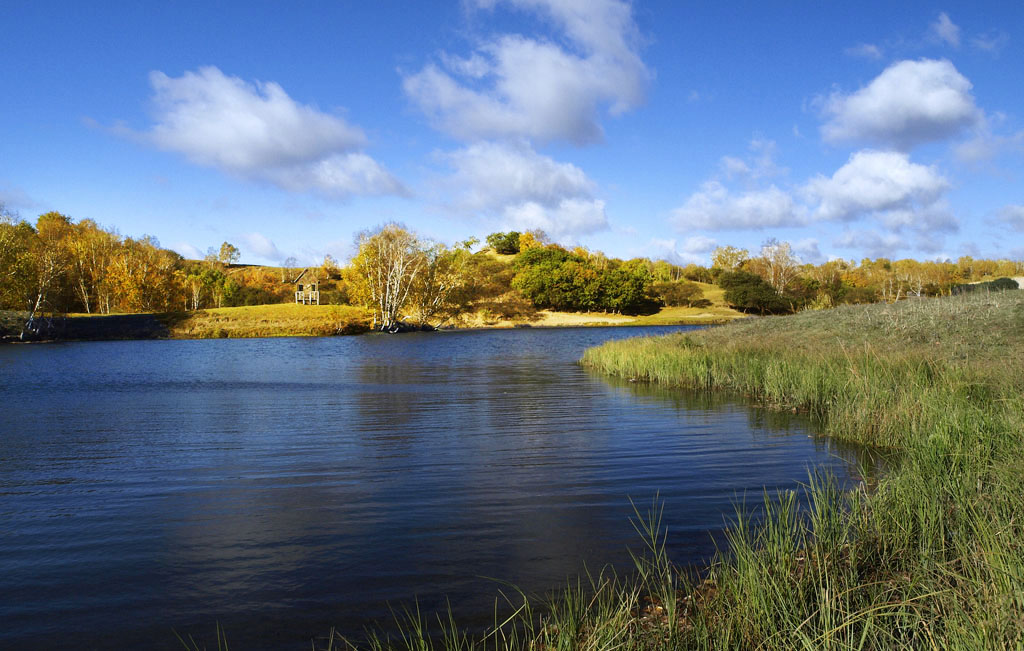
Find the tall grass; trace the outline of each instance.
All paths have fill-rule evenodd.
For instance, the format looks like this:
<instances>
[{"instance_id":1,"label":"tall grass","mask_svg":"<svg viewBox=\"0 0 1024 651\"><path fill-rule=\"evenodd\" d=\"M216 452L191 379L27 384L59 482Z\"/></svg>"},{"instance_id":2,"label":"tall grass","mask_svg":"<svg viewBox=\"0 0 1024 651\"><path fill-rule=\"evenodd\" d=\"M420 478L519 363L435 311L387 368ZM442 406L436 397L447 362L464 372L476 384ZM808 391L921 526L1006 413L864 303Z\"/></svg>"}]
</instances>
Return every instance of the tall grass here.
<instances>
[{"instance_id":1,"label":"tall grass","mask_svg":"<svg viewBox=\"0 0 1024 651\"><path fill-rule=\"evenodd\" d=\"M829 477L814 477L808 488L811 510L800 514L793 494L766 501L761 528L752 527L748 518L738 517L727 548L711 570L713 589L690 615L693 634L683 646L766 648L1012 648L1024 645L1024 542L1020 525L1024 512L1024 365L1024 293L1006 293L859 307L748 322L688 335L610 343L587 352L582 363L613 374L692 388L738 392L770 407L804 410L819 418L827 432L843 439L899 450L898 461L874 491L840 492Z\"/></svg>"}]
</instances>

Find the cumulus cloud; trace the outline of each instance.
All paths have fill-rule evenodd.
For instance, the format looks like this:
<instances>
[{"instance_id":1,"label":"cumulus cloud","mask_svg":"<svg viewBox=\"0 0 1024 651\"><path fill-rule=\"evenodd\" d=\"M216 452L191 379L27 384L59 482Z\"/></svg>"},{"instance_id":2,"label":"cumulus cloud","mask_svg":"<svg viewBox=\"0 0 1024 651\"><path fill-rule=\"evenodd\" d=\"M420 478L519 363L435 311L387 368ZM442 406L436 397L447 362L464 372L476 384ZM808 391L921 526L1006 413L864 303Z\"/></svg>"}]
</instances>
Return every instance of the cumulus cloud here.
<instances>
[{"instance_id":1,"label":"cumulus cloud","mask_svg":"<svg viewBox=\"0 0 1024 651\"><path fill-rule=\"evenodd\" d=\"M708 262L708 254L717 246L717 242L713 239L702 235L690 236L680 244L676 238L652 238L648 243L647 248L657 251L652 257L662 258L674 264L683 264L694 263L703 264Z\"/></svg>"},{"instance_id":2,"label":"cumulus cloud","mask_svg":"<svg viewBox=\"0 0 1024 651\"><path fill-rule=\"evenodd\" d=\"M916 61L904 60L891 65L865 87L849 95L834 93L824 102L824 114L829 117L821 130L826 142L863 141L880 143L905 150L921 143L949 138L968 126L979 123L983 116L970 92L972 85L948 60L923 59Z\"/></svg>"},{"instance_id":3,"label":"cumulus cloud","mask_svg":"<svg viewBox=\"0 0 1024 651\"><path fill-rule=\"evenodd\" d=\"M555 205L547 206L534 202L526 202L507 206L504 210L503 216L506 222L518 230L527 230L540 229L557 240L561 241L608 229L608 223L605 211L605 202L601 200L573 199L562 199Z\"/></svg>"},{"instance_id":4,"label":"cumulus cloud","mask_svg":"<svg viewBox=\"0 0 1024 651\"><path fill-rule=\"evenodd\" d=\"M587 234L606 229L608 224L603 201L595 199L596 184L578 167L539 154L523 142L511 144L488 142L480 142L442 156L455 171L444 183L454 194L451 206L461 212L490 216L502 216L505 221L522 230L539 228L558 238Z\"/></svg>"},{"instance_id":5,"label":"cumulus cloud","mask_svg":"<svg viewBox=\"0 0 1024 651\"><path fill-rule=\"evenodd\" d=\"M719 181L711 180L704 183L698 191L690 196L684 204L673 212L672 221L680 229L724 230L741 229L759 229L800 225L806 223L803 211L796 204L790 194L773 185L766 189L734 193Z\"/></svg>"},{"instance_id":6,"label":"cumulus cloud","mask_svg":"<svg viewBox=\"0 0 1024 651\"><path fill-rule=\"evenodd\" d=\"M959 47L960 43L960 27L955 24L944 11L942 12L930 26L929 31L932 37L955 48Z\"/></svg>"},{"instance_id":7,"label":"cumulus cloud","mask_svg":"<svg viewBox=\"0 0 1024 651\"><path fill-rule=\"evenodd\" d=\"M918 212L923 208L931 208L949 187L949 183L935 168L912 163L906 153L866 150L854 153L846 163L829 178L819 175L808 182L802 190L803 194L818 204L814 213L816 219L827 221L835 220L848 221L873 213L900 211Z\"/></svg>"},{"instance_id":8,"label":"cumulus cloud","mask_svg":"<svg viewBox=\"0 0 1024 651\"><path fill-rule=\"evenodd\" d=\"M597 186L581 169L569 163L561 163L539 154L524 143L512 144L481 142L447 154L443 156L455 171L448 184L462 191L456 202L459 208L475 212L492 210L510 203L533 202L543 205L552 205L567 197L590 197Z\"/></svg>"},{"instance_id":9,"label":"cumulus cloud","mask_svg":"<svg viewBox=\"0 0 1024 651\"><path fill-rule=\"evenodd\" d=\"M194 163L219 169L238 177L268 182L290 191L314 191L331 196L404 194L404 190L400 182L369 156L359 151L367 142L362 131L339 117L326 114L312 107L296 102L275 82L249 83L239 78L227 76L216 67L204 67L174 79L159 71L151 73L155 124L142 137L162 149L181 153Z\"/></svg>"},{"instance_id":10,"label":"cumulus cloud","mask_svg":"<svg viewBox=\"0 0 1024 651\"><path fill-rule=\"evenodd\" d=\"M890 233L885 234L872 231L859 230L855 231L845 231L832 242L835 247L854 249L865 253L868 257L875 258L882 257L891 258L896 257L897 252L910 248L907 240L902 236Z\"/></svg>"},{"instance_id":11,"label":"cumulus cloud","mask_svg":"<svg viewBox=\"0 0 1024 651\"><path fill-rule=\"evenodd\" d=\"M616 116L642 103L651 75L637 52L638 35L629 4L619 0L591 0L585 3L574 0L474 0L478 7L491 8L500 3L535 12L550 19L565 36L564 44L516 35L503 35L481 45L475 53L463 58L441 53L439 64L430 64L403 79L404 91L430 118L439 129L464 140L525 137L544 142L562 140L580 145L600 141L604 134L598 120L603 109Z\"/></svg>"},{"instance_id":12,"label":"cumulus cloud","mask_svg":"<svg viewBox=\"0 0 1024 651\"><path fill-rule=\"evenodd\" d=\"M868 59L877 60L882 58L882 50L877 45L863 43L847 48L844 53L850 56Z\"/></svg>"},{"instance_id":13,"label":"cumulus cloud","mask_svg":"<svg viewBox=\"0 0 1024 651\"><path fill-rule=\"evenodd\" d=\"M1014 230L1018 232L1024 232L1024 205L1008 205L999 212L998 219L1001 222L1009 226Z\"/></svg>"},{"instance_id":14,"label":"cumulus cloud","mask_svg":"<svg viewBox=\"0 0 1024 651\"><path fill-rule=\"evenodd\" d=\"M805 238L794 243L792 249L802 262L814 264L819 264L825 261L825 257L821 252L819 246L819 241L815 238Z\"/></svg>"},{"instance_id":15,"label":"cumulus cloud","mask_svg":"<svg viewBox=\"0 0 1024 651\"><path fill-rule=\"evenodd\" d=\"M264 259L276 261L283 260L286 256L282 254L274 242L264 235L258 232L251 232L242 234L241 240L246 250Z\"/></svg>"}]
</instances>

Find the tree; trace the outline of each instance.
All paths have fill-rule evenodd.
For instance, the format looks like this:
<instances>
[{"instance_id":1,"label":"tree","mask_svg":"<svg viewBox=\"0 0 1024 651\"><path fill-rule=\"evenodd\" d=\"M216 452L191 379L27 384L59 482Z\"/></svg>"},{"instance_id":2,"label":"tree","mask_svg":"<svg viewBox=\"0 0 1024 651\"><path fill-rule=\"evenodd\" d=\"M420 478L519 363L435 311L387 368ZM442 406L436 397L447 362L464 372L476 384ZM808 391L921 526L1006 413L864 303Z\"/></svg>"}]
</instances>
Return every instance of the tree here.
<instances>
[{"instance_id":1,"label":"tree","mask_svg":"<svg viewBox=\"0 0 1024 651\"><path fill-rule=\"evenodd\" d=\"M520 233L516 231L498 232L488 235L486 239L487 244L497 253L502 254L516 254L520 252Z\"/></svg>"},{"instance_id":2,"label":"tree","mask_svg":"<svg viewBox=\"0 0 1024 651\"><path fill-rule=\"evenodd\" d=\"M240 252L238 248L226 241L222 243L222 244L217 255L217 260L224 265L230 265L236 263L240 258Z\"/></svg>"},{"instance_id":3,"label":"tree","mask_svg":"<svg viewBox=\"0 0 1024 651\"><path fill-rule=\"evenodd\" d=\"M423 259L422 270L413 281L409 301L413 317L420 326L438 327L467 308L474 297L470 293L462 291L468 284L469 261L472 257L470 250L478 242L474 238L459 243L450 249L443 244L424 245L422 252ZM429 320L440 318L440 323L430 324Z\"/></svg>"},{"instance_id":4,"label":"tree","mask_svg":"<svg viewBox=\"0 0 1024 651\"><path fill-rule=\"evenodd\" d=\"M758 275L741 271L720 273L718 280L719 286L725 289L724 296L726 302L736 309L747 312L756 312L760 314L783 313L790 311L790 305L763 279Z\"/></svg>"},{"instance_id":5,"label":"tree","mask_svg":"<svg viewBox=\"0 0 1024 651\"><path fill-rule=\"evenodd\" d=\"M321 267L322 274L324 279L330 279L338 277L340 273L340 268L336 259L329 254L325 254Z\"/></svg>"},{"instance_id":6,"label":"tree","mask_svg":"<svg viewBox=\"0 0 1024 651\"><path fill-rule=\"evenodd\" d=\"M97 311L109 313L112 298L104 276L112 255L120 244L119 237L100 228L94 221L86 219L81 221L75 226L69 242L71 282L78 300L86 313Z\"/></svg>"},{"instance_id":7,"label":"tree","mask_svg":"<svg viewBox=\"0 0 1024 651\"><path fill-rule=\"evenodd\" d=\"M414 284L427 261L423 253L423 246L416 236L397 223L388 223L374 231L364 231L358 235L358 253L352 261L351 270L357 295L367 307L373 310L374 328L391 332L398 326L401 310L405 307Z\"/></svg>"},{"instance_id":8,"label":"tree","mask_svg":"<svg viewBox=\"0 0 1024 651\"><path fill-rule=\"evenodd\" d=\"M780 242L774 238L770 238L762 246L760 256L751 261L753 269L781 296L792 281L799 275L800 267L800 261L792 252L790 244L786 242Z\"/></svg>"},{"instance_id":9,"label":"tree","mask_svg":"<svg viewBox=\"0 0 1024 651\"><path fill-rule=\"evenodd\" d=\"M8 211L0 203L0 308L23 310L27 307L34 282L34 266L31 253L36 235L35 229L16 214Z\"/></svg>"},{"instance_id":10,"label":"tree","mask_svg":"<svg viewBox=\"0 0 1024 651\"><path fill-rule=\"evenodd\" d=\"M519 235L518 242L520 252L532 248L542 248L548 245L550 240L544 231L539 229L535 229Z\"/></svg>"},{"instance_id":11,"label":"tree","mask_svg":"<svg viewBox=\"0 0 1024 651\"><path fill-rule=\"evenodd\" d=\"M716 267L724 271L738 271L749 258L749 250L728 246L722 246L715 249L712 253L712 267Z\"/></svg>"},{"instance_id":12,"label":"tree","mask_svg":"<svg viewBox=\"0 0 1024 651\"><path fill-rule=\"evenodd\" d=\"M281 282L283 283L291 281L293 277L292 270L298 266L298 261L295 257L291 256L283 261L281 269Z\"/></svg>"},{"instance_id":13,"label":"tree","mask_svg":"<svg viewBox=\"0 0 1024 651\"><path fill-rule=\"evenodd\" d=\"M37 221L35 238L33 238L30 253L33 280L32 291L28 298L28 318L20 336L24 338L25 333L33 328L36 313L47 304L49 295L57 289L68 267L70 258L67 246L67 239L72 226L70 218L60 213L52 211L39 216Z\"/></svg>"},{"instance_id":14,"label":"tree","mask_svg":"<svg viewBox=\"0 0 1024 651\"><path fill-rule=\"evenodd\" d=\"M654 284L652 288L653 292L659 297L666 306L691 306L703 299L703 291L697 283L685 281L678 281L674 282L659 282Z\"/></svg>"}]
</instances>

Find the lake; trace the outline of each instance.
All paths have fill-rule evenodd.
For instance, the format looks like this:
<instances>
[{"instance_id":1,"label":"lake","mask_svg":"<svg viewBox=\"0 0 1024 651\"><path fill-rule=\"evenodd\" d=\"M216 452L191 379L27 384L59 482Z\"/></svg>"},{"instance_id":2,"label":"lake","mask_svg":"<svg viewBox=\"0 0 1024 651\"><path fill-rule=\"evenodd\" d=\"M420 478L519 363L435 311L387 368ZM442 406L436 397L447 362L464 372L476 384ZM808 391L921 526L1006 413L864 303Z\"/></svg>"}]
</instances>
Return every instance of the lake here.
<instances>
[{"instance_id":1,"label":"lake","mask_svg":"<svg viewBox=\"0 0 1024 651\"><path fill-rule=\"evenodd\" d=\"M481 627L493 619L494 599L509 581L528 593L544 593L608 562L625 568L642 543L633 529L631 498L646 510L656 495L664 504L671 556L680 565L706 563L737 502L758 503L764 490L795 489L814 467L829 468L847 482L859 452L815 435L806 419L774 414L735 401L607 379L576 365L584 349L610 339L675 331L681 328L586 328L502 330L328 338L68 343L0 347L0 647L181 649L173 630L216 648L213 632L219 621L233 649L304 648L334 627L352 637L417 600L423 613L445 607L447 599L466 626Z\"/></svg>"}]
</instances>

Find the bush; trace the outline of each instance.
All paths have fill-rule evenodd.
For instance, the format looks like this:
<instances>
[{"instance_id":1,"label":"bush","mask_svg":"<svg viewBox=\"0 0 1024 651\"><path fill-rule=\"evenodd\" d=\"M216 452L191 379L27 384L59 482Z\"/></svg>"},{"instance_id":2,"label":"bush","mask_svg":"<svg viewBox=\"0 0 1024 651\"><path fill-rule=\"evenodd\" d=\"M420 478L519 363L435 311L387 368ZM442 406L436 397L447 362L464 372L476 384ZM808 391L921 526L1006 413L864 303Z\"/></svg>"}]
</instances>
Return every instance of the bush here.
<instances>
[{"instance_id":1,"label":"bush","mask_svg":"<svg viewBox=\"0 0 1024 651\"><path fill-rule=\"evenodd\" d=\"M722 272L718 278L718 284L725 290L724 297L727 303L735 309L746 312L755 312L759 314L780 314L792 311L791 304L777 294L773 288L757 275L740 271L734 272Z\"/></svg>"},{"instance_id":2,"label":"bush","mask_svg":"<svg viewBox=\"0 0 1024 651\"><path fill-rule=\"evenodd\" d=\"M963 284L953 287L952 294L956 295L979 291L1002 291L1014 289L1019 289L1019 284L1013 279L1006 277L1002 277L992 281L970 284Z\"/></svg>"},{"instance_id":3,"label":"bush","mask_svg":"<svg viewBox=\"0 0 1024 651\"><path fill-rule=\"evenodd\" d=\"M497 253L502 254L516 254L520 252L520 233L516 231L511 231L507 233L501 232L493 233L487 236L486 241L489 246Z\"/></svg>"},{"instance_id":4,"label":"bush","mask_svg":"<svg viewBox=\"0 0 1024 651\"><path fill-rule=\"evenodd\" d=\"M694 306L694 302L699 301L703 298L703 291L700 286L693 282L681 281L675 282L663 282L655 283L652 287L654 294L667 306Z\"/></svg>"}]
</instances>

